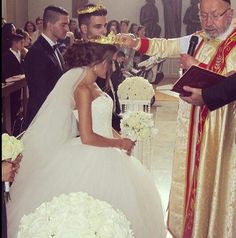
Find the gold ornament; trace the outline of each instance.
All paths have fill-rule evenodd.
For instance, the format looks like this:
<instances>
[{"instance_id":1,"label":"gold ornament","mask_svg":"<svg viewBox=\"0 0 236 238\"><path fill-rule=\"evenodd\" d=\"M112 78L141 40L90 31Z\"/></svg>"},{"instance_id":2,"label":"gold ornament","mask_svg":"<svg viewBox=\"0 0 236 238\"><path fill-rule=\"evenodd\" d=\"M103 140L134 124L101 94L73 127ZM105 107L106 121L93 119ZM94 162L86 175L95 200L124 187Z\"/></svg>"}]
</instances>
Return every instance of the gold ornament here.
<instances>
[{"instance_id":1,"label":"gold ornament","mask_svg":"<svg viewBox=\"0 0 236 238\"><path fill-rule=\"evenodd\" d=\"M104 36L102 35L95 38L91 38L87 40L90 42L92 42L102 44L120 45L124 44L123 43L122 39L120 39L120 37L116 35L112 32L107 36Z\"/></svg>"},{"instance_id":2,"label":"gold ornament","mask_svg":"<svg viewBox=\"0 0 236 238\"><path fill-rule=\"evenodd\" d=\"M79 10L76 12L80 15L83 14L87 14L95 12L100 10L107 9L101 4L100 0L95 6L91 6L84 9Z\"/></svg>"}]
</instances>

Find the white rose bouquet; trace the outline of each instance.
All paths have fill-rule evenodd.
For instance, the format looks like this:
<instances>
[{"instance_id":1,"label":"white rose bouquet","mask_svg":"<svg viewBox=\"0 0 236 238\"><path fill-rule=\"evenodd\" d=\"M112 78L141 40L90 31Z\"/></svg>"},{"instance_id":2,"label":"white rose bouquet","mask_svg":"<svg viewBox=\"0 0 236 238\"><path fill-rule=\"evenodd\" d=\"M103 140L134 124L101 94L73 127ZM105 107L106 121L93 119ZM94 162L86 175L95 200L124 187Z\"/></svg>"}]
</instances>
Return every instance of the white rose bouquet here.
<instances>
[{"instance_id":1,"label":"white rose bouquet","mask_svg":"<svg viewBox=\"0 0 236 238\"><path fill-rule=\"evenodd\" d=\"M121 211L113 209L111 205L106 202L95 199L87 194L85 193L80 192L76 193L71 193L67 195L63 194L57 197L54 197L50 202L46 202L42 204L32 213L26 216L23 216L21 220L18 233L17 238L29 238L33 237L42 238L50 237L57 238L76 238L80 237L89 238L134 238L133 233L130 227L130 223Z\"/></svg>"},{"instance_id":2,"label":"white rose bouquet","mask_svg":"<svg viewBox=\"0 0 236 238\"><path fill-rule=\"evenodd\" d=\"M22 141L18 140L17 138L13 136L9 136L9 135L5 133L3 134L2 135L2 161L7 160L10 162L14 161L23 150L23 145ZM9 193L10 187L9 182L5 182L5 192Z\"/></svg>"},{"instance_id":3,"label":"white rose bouquet","mask_svg":"<svg viewBox=\"0 0 236 238\"><path fill-rule=\"evenodd\" d=\"M154 90L152 86L149 82L149 81L145 79L142 77L128 77L118 86L118 90L117 93L120 100L151 100L151 98L155 95Z\"/></svg>"},{"instance_id":4,"label":"white rose bouquet","mask_svg":"<svg viewBox=\"0 0 236 238\"><path fill-rule=\"evenodd\" d=\"M133 140L142 141L146 139L151 136L151 129L154 125L152 114L141 111L132 111L134 112L130 112L123 114L123 118L121 120L121 130L123 135Z\"/></svg>"}]
</instances>

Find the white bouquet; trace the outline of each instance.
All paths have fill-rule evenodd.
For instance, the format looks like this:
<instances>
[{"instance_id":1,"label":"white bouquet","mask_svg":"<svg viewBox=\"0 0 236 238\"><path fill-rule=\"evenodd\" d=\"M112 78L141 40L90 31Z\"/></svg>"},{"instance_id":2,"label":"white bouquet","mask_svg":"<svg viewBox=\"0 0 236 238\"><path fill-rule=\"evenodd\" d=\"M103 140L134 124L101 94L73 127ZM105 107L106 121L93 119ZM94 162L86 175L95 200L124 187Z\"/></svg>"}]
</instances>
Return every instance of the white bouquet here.
<instances>
[{"instance_id":1,"label":"white bouquet","mask_svg":"<svg viewBox=\"0 0 236 238\"><path fill-rule=\"evenodd\" d=\"M9 135L5 133L3 134L2 135L2 160L9 160L14 161L21 152L22 154L23 149L23 145L22 141L19 140L13 136L9 136Z\"/></svg>"},{"instance_id":2,"label":"white bouquet","mask_svg":"<svg viewBox=\"0 0 236 238\"><path fill-rule=\"evenodd\" d=\"M132 111L134 112L130 112L123 114L123 117L121 121L121 129L123 136L125 136L133 140L142 141L146 139L151 136L151 129L154 125L153 119L152 118L152 114L141 111Z\"/></svg>"},{"instance_id":3,"label":"white bouquet","mask_svg":"<svg viewBox=\"0 0 236 238\"><path fill-rule=\"evenodd\" d=\"M23 149L23 145L22 141L19 140L13 136L9 136L9 135L5 133L3 134L2 135L2 160L14 161L21 152L22 154ZM5 192L7 192L8 193L10 189L10 185L9 182L5 182Z\"/></svg>"},{"instance_id":4,"label":"white bouquet","mask_svg":"<svg viewBox=\"0 0 236 238\"><path fill-rule=\"evenodd\" d=\"M17 238L30 238L34 237L41 238L76 238L80 237L87 238L133 238L133 233L130 227L130 223L121 211L113 209L111 205L106 202L95 199L87 194L85 193L80 192L76 193L71 193L67 195L63 194L57 197L54 197L50 202L46 202L42 204L31 214L22 217L18 233Z\"/></svg>"},{"instance_id":5,"label":"white bouquet","mask_svg":"<svg viewBox=\"0 0 236 238\"><path fill-rule=\"evenodd\" d=\"M151 84L147 80L142 77L128 77L118 86L118 90L117 93L120 100L151 100L151 98L155 95L154 90Z\"/></svg>"}]
</instances>

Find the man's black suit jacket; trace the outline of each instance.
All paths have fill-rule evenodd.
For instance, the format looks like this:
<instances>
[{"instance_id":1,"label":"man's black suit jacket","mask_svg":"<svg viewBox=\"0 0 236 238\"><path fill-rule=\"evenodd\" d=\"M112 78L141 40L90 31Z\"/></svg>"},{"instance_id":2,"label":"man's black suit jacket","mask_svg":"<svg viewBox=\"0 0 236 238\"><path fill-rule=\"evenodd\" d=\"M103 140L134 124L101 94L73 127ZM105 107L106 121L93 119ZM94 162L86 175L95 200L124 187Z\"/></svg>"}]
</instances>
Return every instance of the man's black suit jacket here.
<instances>
[{"instance_id":1,"label":"man's black suit jacket","mask_svg":"<svg viewBox=\"0 0 236 238\"><path fill-rule=\"evenodd\" d=\"M226 79L219 83L215 85L208 88L202 90L202 95L204 102L211 111L223 106L235 100L236 100L236 73L234 73L234 74L226 78Z\"/></svg>"},{"instance_id":2,"label":"man's black suit jacket","mask_svg":"<svg viewBox=\"0 0 236 238\"><path fill-rule=\"evenodd\" d=\"M63 73L64 69L64 63L63 58L61 54L59 56L62 64L62 68L60 65L53 49L43 36L40 36L37 40L31 47L25 58L25 63L24 61L25 69L25 74L29 90L29 100L27 110L27 114L25 124L25 129L27 128L42 105L47 97L54 87L60 77Z\"/></svg>"},{"instance_id":3,"label":"man's black suit jacket","mask_svg":"<svg viewBox=\"0 0 236 238\"><path fill-rule=\"evenodd\" d=\"M23 64L17 60L16 56L9 50L7 51L5 51L2 56L2 74L1 79L2 77L2 82L5 82L6 79L10 77L24 73ZM16 121L18 111L19 111L21 104L20 98L21 94L21 90L20 89L16 91L12 93L11 93L10 97L11 117L11 123L13 126L15 119Z\"/></svg>"},{"instance_id":4,"label":"man's black suit jacket","mask_svg":"<svg viewBox=\"0 0 236 238\"><path fill-rule=\"evenodd\" d=\"M24 72L22 63L19 62L14 54L9 50L4 53L3 52L2 59L2 82L3 82L8 78L16 75L23 74Z\"/></svg>"}]
</instances>

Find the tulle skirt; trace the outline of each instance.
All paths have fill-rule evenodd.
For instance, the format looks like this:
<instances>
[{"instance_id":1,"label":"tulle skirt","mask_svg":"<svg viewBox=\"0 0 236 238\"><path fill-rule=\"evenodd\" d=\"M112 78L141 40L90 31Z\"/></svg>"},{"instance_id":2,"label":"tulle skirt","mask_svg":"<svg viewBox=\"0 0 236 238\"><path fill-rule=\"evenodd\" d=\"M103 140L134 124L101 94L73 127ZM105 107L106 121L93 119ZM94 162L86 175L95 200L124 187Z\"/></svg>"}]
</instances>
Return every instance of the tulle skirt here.
<instances>
[{"instance_id":1,"label":"tulle skirt","mask_svg":"<svg viewBox=\"0 0 236 238\"><path fill-rule=\"evenodd\" d=\"M21 167L14 183L11 188L11 200L8 204L8 232L9 238L16 238L21 217L32 212L45 201L49 201L55 196L72 192L86 192L96 198L108 202L116 209L120 209L131 223L131 227L134 232L135 238L162 238L166 236L166 231L161 200L152 177L136 158L128 156L121 150L114 148L107 148L83 145L78 137L63 146L55 153L36 160L33 155L32 151L25 150L21 164Z\"/></svg>"}]
</instances>

